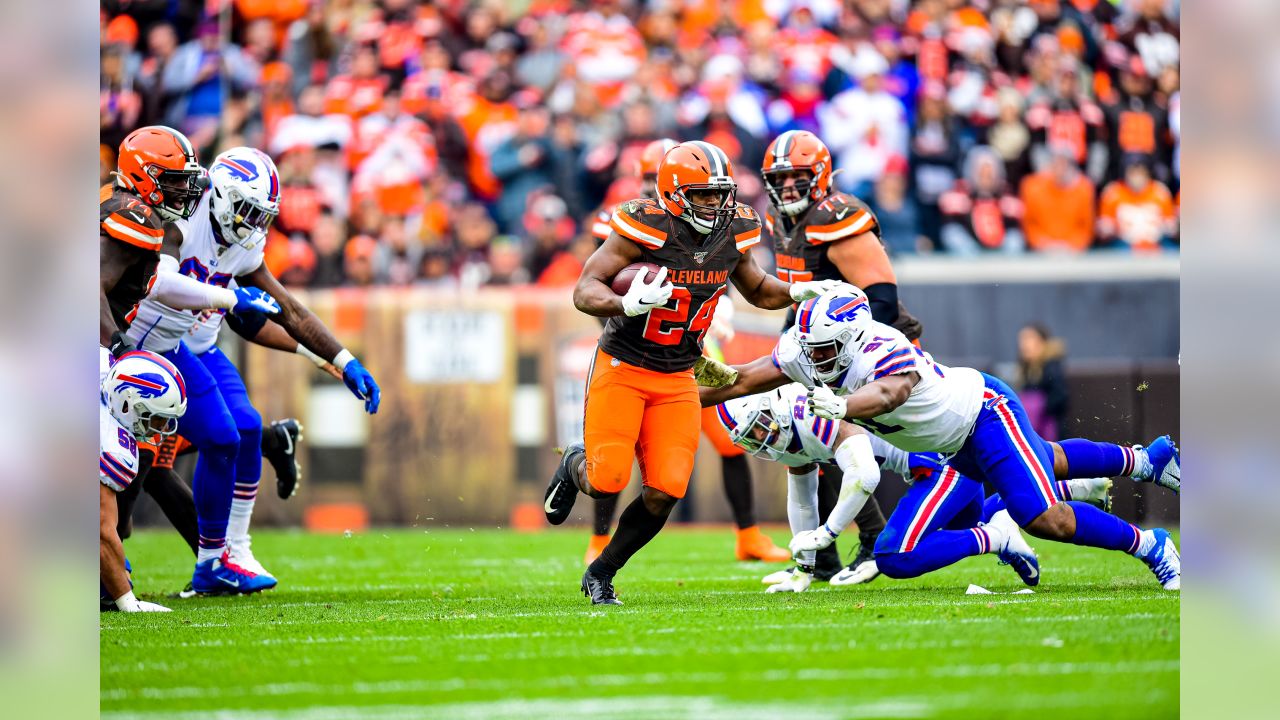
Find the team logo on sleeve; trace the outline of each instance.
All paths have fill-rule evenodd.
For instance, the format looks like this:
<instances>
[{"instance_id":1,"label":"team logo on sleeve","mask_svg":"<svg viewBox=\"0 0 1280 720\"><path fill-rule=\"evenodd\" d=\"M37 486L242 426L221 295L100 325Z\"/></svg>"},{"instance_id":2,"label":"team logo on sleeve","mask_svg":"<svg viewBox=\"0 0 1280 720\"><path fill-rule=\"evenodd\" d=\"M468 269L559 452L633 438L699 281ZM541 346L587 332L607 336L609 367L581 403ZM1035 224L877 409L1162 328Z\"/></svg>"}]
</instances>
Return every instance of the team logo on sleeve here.
<instances>
[{"instance_id":1,"label":"team logo on sleeve","mask_svg":"<svg viewBox=\"0 0 1280 720\"><path fill-rule=\"evenodd\" d=\"M135 388L140 396L146 398L160 397L167 391L169 386L163 376L158 373L144 373L136 375L122 374L117 375L117 385L115 389L117 393L129 387Z\"/></svg>"}]
</instances>

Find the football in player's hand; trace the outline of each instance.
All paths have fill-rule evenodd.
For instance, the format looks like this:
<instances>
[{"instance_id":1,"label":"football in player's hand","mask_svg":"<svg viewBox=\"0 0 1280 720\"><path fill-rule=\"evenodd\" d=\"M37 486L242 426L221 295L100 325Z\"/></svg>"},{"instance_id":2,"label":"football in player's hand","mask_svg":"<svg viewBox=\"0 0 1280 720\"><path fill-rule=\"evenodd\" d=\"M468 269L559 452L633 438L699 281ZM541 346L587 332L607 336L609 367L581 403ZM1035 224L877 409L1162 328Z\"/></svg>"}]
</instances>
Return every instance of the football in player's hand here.
<instances>
[{"instance_id":1,"label":"football in player's hand","mask_svg":"<svg viewBox=\"0 0 1280 720\"><path fill-rule=\"evenodd\" d=\"M635 276L642 270L647 270L645 277L645 282L652 282L656 273L661 269L658 264L640 262L626 266L615 275L610 284L612 291L618 295L625 295L630 288Z\"/></svg>"}]
</instances>

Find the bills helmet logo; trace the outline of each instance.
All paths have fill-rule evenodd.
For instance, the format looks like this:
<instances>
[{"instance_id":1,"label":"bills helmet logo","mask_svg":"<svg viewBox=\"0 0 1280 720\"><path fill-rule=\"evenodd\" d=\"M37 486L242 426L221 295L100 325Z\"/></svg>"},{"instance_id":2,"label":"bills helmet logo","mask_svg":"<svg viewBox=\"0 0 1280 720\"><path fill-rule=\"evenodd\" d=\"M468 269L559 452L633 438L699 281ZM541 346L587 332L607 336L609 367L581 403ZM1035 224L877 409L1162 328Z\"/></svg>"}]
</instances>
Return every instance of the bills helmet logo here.
<instances>
[{"instance_id":1,"label":"bills helmet logo","mask_svg":"<svg viewBox=\"0 0 1280 720\"><path fill-rule=\"evenodd\" d=\"M140 396L146 398L160 397L168 390L169 384L161 374L148 372L134 375L120 373L117 377L118 383L114 391L118 393L129 387L135 388Z\"/></svg>"},{"instance_id":2,"label":"bills helmet logo","mask_svg":"<svg viewBox=\"0 0 1280 720\"><path fill-rule=\"evenodd\" d=\"M255 179L259 176L259 172L252 162L243 161L238 159L228 158L224 158L219 161L215 167L220 168L224 168L233 176L245 182L249 182Z\"/></svg>"},{"instance_id":3,"label":"bills helmet logo","mask_svg":"<svg viewBox=\"0 0 1280 720\"><path fill-rule=\"evenodd\" d=\"M853 319L860 311L865 310L869 311L869 303L865 296L858 297L838 297L831 300L828 307L828 316L835 321L845 321Z\"/></svg>"}]
</instances>

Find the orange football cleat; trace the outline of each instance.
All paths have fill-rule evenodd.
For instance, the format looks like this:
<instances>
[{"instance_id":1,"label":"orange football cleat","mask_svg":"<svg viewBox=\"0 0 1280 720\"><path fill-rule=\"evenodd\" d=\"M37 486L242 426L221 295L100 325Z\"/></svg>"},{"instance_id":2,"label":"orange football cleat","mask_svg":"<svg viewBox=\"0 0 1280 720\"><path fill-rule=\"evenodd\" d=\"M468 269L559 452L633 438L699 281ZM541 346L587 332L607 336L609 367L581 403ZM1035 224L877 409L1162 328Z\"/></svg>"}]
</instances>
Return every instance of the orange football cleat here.
<instances>
[{"instance_id":1,"label":"orange football cleat","mask_svg":"<svg viewBox=\"0 0 1280 720\"><path fill-rule=\"evenodd\" d=\"M778 546L756 526L745 528L737 530L736 554L737 560L759 560L767 562L786 562L791 560L791 554L785 549Z\"/></svg>"},{"instance_id":2,"label":"orange football cleat","mask_svg":"<svg viewBox=\"0 0 1280 720\"><path fill-rule=\"evenodd\" d=\"M589 544L584 557L584 564L589 565L599 556L610 540L610 535L595 535L593 534L590 539Z\"/></svg>"}]
</instances>

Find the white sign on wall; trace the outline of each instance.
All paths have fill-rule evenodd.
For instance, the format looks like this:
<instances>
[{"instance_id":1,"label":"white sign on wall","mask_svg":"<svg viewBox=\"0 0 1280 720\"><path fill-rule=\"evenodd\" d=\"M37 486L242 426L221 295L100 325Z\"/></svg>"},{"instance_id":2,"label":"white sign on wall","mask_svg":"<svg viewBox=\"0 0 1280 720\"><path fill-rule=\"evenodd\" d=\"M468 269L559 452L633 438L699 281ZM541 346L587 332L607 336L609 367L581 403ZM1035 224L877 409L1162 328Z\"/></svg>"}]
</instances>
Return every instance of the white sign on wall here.
<instances>
[{"instance_id":1,"label":"white sign on wall","mask_svg":"<svg viewBox=\"0 0 1280 720\"><path fill-rule=\"evenodd\" d=\"M410 381L418 383L490 383L498 381L503 375L506 364L506 322L502 313L490 311L447 311L419 310L407 314L405 318L405 372Z\"/></svg>"}]
</instances>

